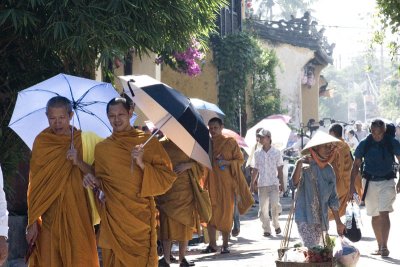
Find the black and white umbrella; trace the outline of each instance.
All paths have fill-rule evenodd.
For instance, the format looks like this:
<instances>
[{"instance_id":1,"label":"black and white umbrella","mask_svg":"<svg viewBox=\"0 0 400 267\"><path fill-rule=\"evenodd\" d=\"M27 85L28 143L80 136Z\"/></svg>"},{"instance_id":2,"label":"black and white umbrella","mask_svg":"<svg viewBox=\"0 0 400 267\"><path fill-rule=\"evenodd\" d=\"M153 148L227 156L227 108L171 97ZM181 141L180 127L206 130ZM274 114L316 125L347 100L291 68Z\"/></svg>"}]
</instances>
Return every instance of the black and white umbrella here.
<instances>
[{"instance_id":1,"label":"black and white umbrella","mask_svg":"<svg viewBox=\"0 0 400 267\"><path fill-rule=\"evenodd\" d=\"M150 121L170 139L185 153L191 158L211 169L211 164L208 153L210 141L209 132L200 115L196 110L188 98L176 90L147 75L133 76L119 76L123 85L125 93L132 98L133 101L144 114L148 117Z\"/></svg>"}]
</instances>

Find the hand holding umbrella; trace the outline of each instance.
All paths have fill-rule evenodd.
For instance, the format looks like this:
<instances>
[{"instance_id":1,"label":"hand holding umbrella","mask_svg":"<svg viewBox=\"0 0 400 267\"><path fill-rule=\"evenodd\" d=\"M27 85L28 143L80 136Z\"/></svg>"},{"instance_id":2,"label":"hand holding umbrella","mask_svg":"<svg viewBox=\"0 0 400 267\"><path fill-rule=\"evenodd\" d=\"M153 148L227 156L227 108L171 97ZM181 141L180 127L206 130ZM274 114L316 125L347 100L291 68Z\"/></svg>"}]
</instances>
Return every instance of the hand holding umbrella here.
<instances>
[{"instance_id":1,"label":"hand holding umbrella","mask_svg":"<svg viewBox=\"0 0 400 267\"><path fill-rule=\"evenodd\" d=\"M147 142L145 144L137 145L134 148L131 153L132 160L131 165L131 170L133 173L133 165L134 167L133 161L136 161L136 163L143 171L145 166L143 162L144 146Z\"/></svg>"}]
</instances>

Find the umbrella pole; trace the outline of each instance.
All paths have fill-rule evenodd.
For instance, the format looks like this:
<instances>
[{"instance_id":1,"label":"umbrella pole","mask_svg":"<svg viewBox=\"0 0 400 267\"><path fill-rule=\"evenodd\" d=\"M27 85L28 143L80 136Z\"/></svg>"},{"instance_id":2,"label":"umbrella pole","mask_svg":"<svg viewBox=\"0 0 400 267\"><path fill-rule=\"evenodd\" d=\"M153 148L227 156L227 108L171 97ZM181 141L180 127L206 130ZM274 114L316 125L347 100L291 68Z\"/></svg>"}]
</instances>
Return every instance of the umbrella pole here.
<instances>
[{"instance_id":1,"label":"umbrella pole","mask_svg":"<svg viewBox=\"0 0 400 267\"><path fill-rule=\"evenodd\" d=\"M146 141L142 146L141 144L142 148L157 134L160 130L172 117L171 115L168 116L166 120L162 123L162 125L158 127L156 131L153 133L152 134ZM133 174L134 163L134 159L132 156L131 163L131 173Z\"/></svg>"}]
</instances>

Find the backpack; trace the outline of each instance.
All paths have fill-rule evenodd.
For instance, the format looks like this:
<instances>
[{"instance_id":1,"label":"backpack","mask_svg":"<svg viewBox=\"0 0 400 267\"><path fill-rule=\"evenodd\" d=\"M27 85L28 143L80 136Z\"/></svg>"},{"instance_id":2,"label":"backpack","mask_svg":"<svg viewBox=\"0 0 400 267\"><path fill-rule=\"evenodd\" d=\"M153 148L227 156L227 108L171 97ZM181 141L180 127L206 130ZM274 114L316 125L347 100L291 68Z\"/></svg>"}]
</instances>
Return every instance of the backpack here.
<instances>
[{"instance_id":1,"label":"backpack","mask_svg":"<svg viewBox=\"0 0 400 267\"><path fill-rule=\"evenodd\" d=\"M394 154L392 140L395 136L396 126L392 123L386 123L386 130L383 139L383 145L391 155L393 163L395 161L394 158ZM362 175L364 171L364 162L365 162L364 158L367 153L372 145L373 143L373 139L371 134L369 134L366 138L366 144L365 142L364 152L362 156L362 162L360 170ZM384 158L384 152L386 151L382 151L382 158Z\"/></svg>"}]
</instances>

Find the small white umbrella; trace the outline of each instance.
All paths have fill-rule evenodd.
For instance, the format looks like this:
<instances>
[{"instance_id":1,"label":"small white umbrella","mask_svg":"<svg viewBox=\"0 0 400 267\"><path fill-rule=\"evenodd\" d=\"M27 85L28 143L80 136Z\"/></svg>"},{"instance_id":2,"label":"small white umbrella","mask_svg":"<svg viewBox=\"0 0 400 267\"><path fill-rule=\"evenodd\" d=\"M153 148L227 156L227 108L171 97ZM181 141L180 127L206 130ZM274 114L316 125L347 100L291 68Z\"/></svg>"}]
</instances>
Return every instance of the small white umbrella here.
<instances>
[{"instance_id":1,"label":"small white umbrella","mask_svg":"<svg viewBox=\"0 0 400 267\"><path fill-rule=\"evenodd\" d=\"M106 112L106 105L112 98L119 97L118 93L111 84L74 76L63 74L59 74L55 76L19 92L14 110L9 125L27 145L31 150L35 138L40 132L49 126L47 118L45 113L48 100L55 96L63 96L71 100L73 106L74 116L73 118L74 126L85 131L91 131L102 137L106 137L110 135L112 131L112 127L109 123Z\"/></svg>"},{"instance_id":2,"label":"small white umbrella","mask_svg":"<svg viewBox=\"0 0 400 267\"><path fill-rule=\"evenodd\" d=\"M257 144L256 137L256 130L259 128L263 128L269 130L271 133L272 145L277 148L281 150L286 147L291 130L281 119L263 119L254 126L250 128L247 132L245 137L245 141L248 147L244 147L245 151L250 155L251 153L251 149Z\"/></svg>"}]
</instances>

